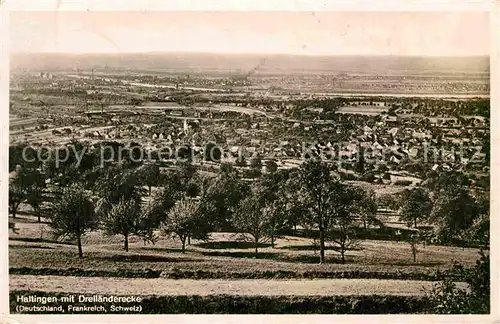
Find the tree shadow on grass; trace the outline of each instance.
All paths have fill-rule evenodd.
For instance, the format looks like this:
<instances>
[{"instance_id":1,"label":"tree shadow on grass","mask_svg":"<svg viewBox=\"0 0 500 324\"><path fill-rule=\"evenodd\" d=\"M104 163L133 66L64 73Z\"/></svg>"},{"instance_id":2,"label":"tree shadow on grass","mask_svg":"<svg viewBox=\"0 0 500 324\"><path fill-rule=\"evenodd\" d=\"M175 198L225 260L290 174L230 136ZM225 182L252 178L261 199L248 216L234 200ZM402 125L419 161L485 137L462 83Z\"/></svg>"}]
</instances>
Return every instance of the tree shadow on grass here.
<instances>
[{"instance_id":1,"label":"tree shadow on grass","mask_svg":"<svg viewBox=\"0 0 500 324\"><path fill-rule=\"evenodd\" d=\"M151 255L114 255L110 256L99 257L101 259L116 262L167 262L171 263L182 262L199 262L203 261L199 259L185 258L181 258L167 257Z\"/></svg>"},{"instance_id":2,"label":"tree shadow on grass","mask_svg":"<svg viewBox=\"0 0 500 324\"><path fill-rule=\"evenodd\" d=\"M44 246L40 245L9 245L9 249L44 249L55 249L52 247Z\"/></svg>"},{"instance_id":3,"label":"tree shadow on grass","mask_svg":"<svg viewBox=\"0 0 500 324\"><path fill-rule=\"evenodd\" d=\"M316 250L319 254L319 247L315 247L312 245L289 245L291 246L287 246L279 247L279 249L295 251L312 251ZM326 245L324 250L331 250L335 251L340 252L340 247L336 246ZM361 248L351 248L348 250L353 251L360 251L363 249Z\"/></svg>"},{"instance_id":4,"label":"tree shadow on grass","mask_svg":"<svg viewBox=\"0 0 500 324\"><path fill-rule=\"evenodd\" d=\"M163 252L178 253L182 253L182 249L180 248L174 248L160 247L156 247L152 246L154 247L141 247L137 249L145 251ZM192 251L190 251L187 247L185 251L186 253L190 252L194 252Z\"/></svg>"},{"instance_id":5,"label":"tree shadow on grass","mask_svg":"<svg viewBox=\"0 0 500 324\"><path fill-rule=\"evenodd\" d=\"M49 243L59 244L68 245L77 245L71 242L53 240L40 238L20 237L9 237L9 240L17 241L30 242Z\"/></svg>"},{"instance_id":6,"label":"tree shadow on grass","mask_svg":"<svg viewBox=\"0 0 500 324\"><path fill-rule=\"evenodd\" d=\"M221 241L217 242L206 242L195 244L194 245L202 248L209 249L255 249L255 243L251 242L237 241ZM258 247L261 248L270 247L271 245L272 244L259 243Z\"/></svg>"},{"instance_id":7,"label":"tree shadow on grass","mask_svg":"<svg viewBox=\"0 0 500 324\"><path fill-rule=\"evenodd\" d=\"M433 267L440 266L448 264L448 262L436 261L421 261L413 262L413 260L395 260L393 261L379 261L381 262L374 261L371 263L378 265L400 266L416 266L429 267Z\"/></svg>"},{"instance_id":8,"label":"tree shadow on grass","mask_svg":"<svg viewBox=\"0 0 500 324\"><path fill-rule=\"evenodd\" d=\"M320 263L319 251L318 254L312 254L292 256L283 256L282 261L294 263L299 263L316 264ZM341 259L340 255L326 255L325 258L326 263L333 264L340 264L342 263ZM345 256L345 264L351 263L355 263L355 258L351 256Z\"/></svg>"},{"instance_id":9,"label":"tree shadow on grass","mask_svg":"<svg viewBox=\"0 0 500 324\"><path fill-rule=\"evenodd\" d=\"M219 251L205 251L200 253L205 256L230 257L236 258L259 259L264 259L284 262L295 263L299 263L316 264L320 262L319 251L318 254L287 255L282 253L276 252L258 252L256 255L254 251L237 251L233 252ZM341 263L340 256L335 256L327 255L326 258L328 263ZM354 262L354 258L350 256L346 256L346 263L350 263Z\"/></svg>"},{"instance_id":10,"label":"tree shadow on grass","mask_svg":"<svg viewBox=\"0 0 500 324\"><path fill-rule=\"evenodd\" d=\"M277 260L281 259L281 257L279 253L262 252L258 252L256 255L254 251L240 251L230 252L208 251L204 251L199 253L203 254L201 255L207 256L230 257L238 258L259 259L266 259Z\"/></svg>"}]
</instances>

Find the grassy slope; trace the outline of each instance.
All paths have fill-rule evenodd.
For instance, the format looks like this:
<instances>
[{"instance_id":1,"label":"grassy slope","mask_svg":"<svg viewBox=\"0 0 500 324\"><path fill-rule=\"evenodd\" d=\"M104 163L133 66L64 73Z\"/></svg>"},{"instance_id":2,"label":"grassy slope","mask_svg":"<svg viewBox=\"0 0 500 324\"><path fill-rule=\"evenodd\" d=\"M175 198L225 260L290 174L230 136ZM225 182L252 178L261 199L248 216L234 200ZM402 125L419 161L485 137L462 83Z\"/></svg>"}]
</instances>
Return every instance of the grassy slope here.
<instances>
[{"instance_id":1,"label":"grassy slope","mask_svg":"<svg viewBox=\"0 0 500 324\"><path fill-rule=\"evenodd\" d=\"M359 250L348 252L347 264L343 265L339 263L340 254L331 247L327 251L328 264L318 265L318 253L314 251L311 240L297 237L285 237L277 240L275 249L265 245L259 249L259 254L255 257L251 245L234 242L235 236L229 233L214 233L209 244L193 241L186 254L180 253L179 243L171 239L162 239L155 246L145 245L138 239L132 237L129 252L123 251L121 237L107 237L98 232L89 234L84 241L84 259L78 259L76 246L45 241L51 239L48 226L27 222L18 224L19 234L10 233L9 250L9 266L14 273L23 274L78 274L66 271L56 272L29 272L33 269L49 268L53 270L75 268L81 270L102 272L93 274L80 272L78 275L142 277L197 278L306 278L322 277L333 278L344 277L365 278L380 277L372 273L392 273L413 274L406 276L393 276L388 278L424 279L419 274L430 274L450 266L452 258L468 265L474 263L478 256L476 249L465 249L453 247L431 246L421 247L417 259L417 263L413 263L409 245L403 242L376 241L370 240L362 241ZM143 275L148 271L156 271L156 274ZM41 238L42 242L32 242ZM124 273L128 271L136 274Z\"/></svg>"}]
</instances>

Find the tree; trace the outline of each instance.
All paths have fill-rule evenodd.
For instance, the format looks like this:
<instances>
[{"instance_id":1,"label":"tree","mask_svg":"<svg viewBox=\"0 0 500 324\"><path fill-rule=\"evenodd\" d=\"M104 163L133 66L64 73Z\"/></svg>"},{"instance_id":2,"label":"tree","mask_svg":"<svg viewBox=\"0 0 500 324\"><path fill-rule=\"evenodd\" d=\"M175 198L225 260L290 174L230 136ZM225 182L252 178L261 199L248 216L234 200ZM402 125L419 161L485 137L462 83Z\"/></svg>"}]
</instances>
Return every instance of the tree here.
<instances>
[{"instance_id":1,"label":"tree","mask_svg":"<svg viewBox=\"0 0 500 324\"><path fill-rule=\"evenodd\" d=\"M278 169L278 165L275 160L267 160L265 164L266 168L266 170L268 173L272 173L277 171Z\"/></svg>"},{"instance_id":2,"label":"tree","mask_svg":"<svg viewBox=\"0 0 500 324\"><path fill-rule=\"evenodd\" d=\"M363 199L365 199L365 192L351 185L341 185L337 190L338 197L334 207L336 211L335 217L327 228L327 232L331 238L333 242L337 243L340 249L342 265L345 263L345 252L348 250L357 246L359 240L357 239L354 227L356 219L360 213L364 213L364 207L362 204Z\"/></svg>"},{"instance_id":3,"label":"tree","mask_svg":"<svg viewBox=\"0 0 500 324\"><path fill-rule=\"evenodd\" d=\"M98 224L98 220L95 213L94 206L85 190L80 189L75 186L73 186L63 189L61 197L54 202L52 209L51 226L54 230L54 233L57 238L66 237L77 240L79 257L83 257L81 237L87 232L96 229Z\"/></svg>"},{"instance_id":4,"label":"tree","mask_svg":"<svg viewBox=\"0 0 500 324\"><path fill-rule=\"evenodd\" d=\"M139 203L146 190L141 185L140 174L132 170L126 168L122 165L112 167L109 167L101 180L97 185L100 199L98 206L98 211L101 215L105 215L112 207L113 205L118 204L121 200L127 201L131 200Z\"/></svg>"},{"instance_id":5,"label":"tree","mask_svg":"<svg viewBox=\"0 0 500 324\"><path fill-rule=\"evenodd\" d=\"M239 204L250 192L250 187L247 182L242 181L239 177L238 173L236 171L228 173L221 172L203 192L200 208L202 213L212 225L214 230L232 230L232 219L237 209Z\"/></svg>"},{"instance_id":6,"label":"tree","mask_svg":"<svg viewBox=\"0 0 500 324\"><path fill-rule=\"evenodd\" d=\"M360 212L360 216L363 222L363 227L366 231L367 224L375 224L381 226L384 224L380 220L376 218L376 216L378 209L377 199L374 190L367 190L360 188L356 188L353 190L359 190L359 196L361 197L361 201L359 202Z\"/></svg>"},{"instance_id":7,"label":"tree","mask_svg":"<svg viewBox=\"0 0 500 324\"><path fill-rule=\"evenodd\" d=\"M142 178L144 182L148 187L148 191L150 197L151 195L151 190L152 186L154 186L158 185L160 177L160 169L156 163L148 163L150 164L146 164L140 169L140 173Z\"/></svg>"},{"instance_id":8,"label":"tree","mask_svg":"<svg viewBox=\"0 0 500 324\"><path fill-rule=\"evenodd\" d=\"M124 249L127 253L129 249L128 244L128 240L131 235L135 235L141 237L146 240L150 240L152 233L152 222L149 218L150 214L148 214L147 210L143 210L137 202L132 200L120 200L117 204L113 205L111 209L103 216L102 221L107 235L124 235Z\"/></svg>"},{"instance_id":9,"label":"tree","mask_svg":"<svg viewBox=\"0 0 500 324\"><path fill-rule=\"evenodd\" d=\"M387 211L387 209L396 210L399 208L399 198L397 195L393 194L386 194L382 195L377 199L381 206L383 206Z\"/></svg>"},{"instance_id":10,"label":"tree","mask_svg":"<svg viewBox=\"0 0 500 324\"><path fill-rule=\"evenodd\" d=\"M204 161L220 162L222 156L222 152L220 148L214 143L210 142L205 145L204 154Z\"/></svg>"},{"instance_id":11,"label":"tree","mask_svg":"<svg viewBox=\"0 0 500 324\"><path fill-rule=\"evenodd\" d=\"M182 244L182 253L185 253L186 239L189 237L197 239L207 239L209 236L209 232L210 228L207 222L202 218L199 207L201 202L191 198L181 198L172 208L169 212L167 219L163 222L162 229L164 233L178 237Z\"/></svg>"},{"instance_id":12,"label":"tree","mask_svg":"<svg viewBox=\"0 0 500 324\"><path fill-rule=\"evenodd\" d=\"M402 192L399 197L399 203L401 214L400 220L405 222L409 227L413 224L416 229L417 227L417 221L427 220L432 210L432 201L427 191L422 188L415 188L410 190L407 189Z\"/></svg>"},{"instance_id":13,"label":"tree","mask_svg":"<svg viewBox=\"0 0 500 324\"><path fill-rule=\"evenodd\" d=\"M444 242L448 242L457 237L461 232L470 228L474 223L474 221L481 213L482 208L478 204L468 189L461 187L450 187L450 188L442 190L436 194L433 208L430 217L430 221L437 225L437 230L439 235Z\"/></svg>"},{"instance_id":14,"label":"tree","mask_svg":"<svg viewBox=\"0 0 500 324\"><path fill-rule=\"evenodd\" d=\"M342 198L343 184L339 181L331 176L330 172L327 166L320 162L310 160L303 163L299 170L299 180L301 185L301 189L298 193L297 201L308 207L309 213L304 221L319 230L320 252L320 263L325 263L325 234L330 228L334 222L338 212L344 202Z\"/></svg>"},{"instance_id":15,"label":"tree","mask_svg":"<svg viewBox=\"0 0 500 324\"><path fill-rule=\"evenodd\" d=\"M40 186L36 185L34 185L29 189L27 194L26 201L32 208L38 218L38 222L41 222L41 206L43 202L43 190Z\"/></svg>"},{"instance_id":16,"label":"tree","mask_svg":"<svg viewBox=\"0 0 500 324\"><path fill-rule=\"evenodd\" d=\"M241 202L239 207L239 211L236 216L234 221L235 225L241 233L250 235L254 243L255 253L257 256L258 252L258 246L268 238L268 234L273 232L271 223L275 212L274 207L267 205L263 205L263 201L260 196L259 193L255 190Z\"/></svg>"},{"instance_id":17,"label":"tree","mask_svg":"<svg viewBox=\"0 0 500 324\"><path fill-rule=\"evenodd\" d=\"M410 245L411 250L413 258L413 262L415 263L418 250L417 247L421 240L419 234L417 233L411 233L407 238L407 240Z\"/></svg>"},{"instance_id":18,"label":"tree","mask_svg":"<svg viewBox=\"0 0 500 324\"><path fill-rule=\"evenodd\" d=\"M250 160L250 167L254 169L259 169L259 171L262 167L262 159L259 157L255 157Z\"/></svg>"},{"instance_id":19,"label":"tree","mask_svg":"<svg viewBox=\"0 0 500 324\"><path fill-rule=\"evenodd\" d=\"M35 196L38 199L41 194L40 192L46 183L39 171L28 170L18 165L15 171L9 173L9 208L13 218L16 218L16 214L20 204L24 202L29 198L32 203Z\"/></svg>"}]
</instances>

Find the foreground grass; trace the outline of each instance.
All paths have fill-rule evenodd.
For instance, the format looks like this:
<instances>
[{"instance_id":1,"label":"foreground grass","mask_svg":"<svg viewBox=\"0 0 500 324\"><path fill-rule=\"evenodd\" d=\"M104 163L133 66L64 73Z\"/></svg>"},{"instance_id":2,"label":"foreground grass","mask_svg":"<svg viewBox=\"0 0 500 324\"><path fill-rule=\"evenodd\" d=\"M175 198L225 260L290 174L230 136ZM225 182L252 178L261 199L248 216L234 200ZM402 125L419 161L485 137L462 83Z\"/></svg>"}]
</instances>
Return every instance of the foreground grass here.
<instances>
[{"instance_id":1,"label":"foreground grass","mask_svg":"<svg viewBox=\"0 0 500 324\"><path fill-rule=\"evenodd\" d=\"M139 304L120 304L120 306L140 306L140 311L130 311L130 313L153 314L371 314L422 313L427 311L427 300L420 296L380 296L376 295L366 296L236 296L229 295L201 296L184 295L186 296L146 296ZM59 298L71 294L63 293L52 293L28 290L15 290L10 292L10 313L18 313L17 305L31 306L32 304L22 304L17 301L17 296L50 296ZM73 313L67 310L68 303L57 302L54 306L62 305L66 313ZM110 312L111 304L100 303L94 305L104 305L106 309L103 313ZM75 306L92 306L91 303L77 303L70 303ZM45 312L28 312L33 313L47 313ZM125 310L117 313L127 313ZM83 313L97 313L84 311Z\"/></svg>"},{"instance_id":2,"label":"foreground grass","mask_svg":"<svg viewBox=\"0 0 500 324\"><path fill-rule=\"evenodd\" d=\"M347 264L340 264L340 253L332 245L327 248L327 264L318 264L319 256L310 238L288 236L277 239L275 249L264 243L259 249L259 253L255 255L251 244L237 241L237 235L230 233L213 233L210 242L193 241L186 254L180 253L179 241L163 238L155 245L147 245L133 236L130 241L130 251L124 253L122 239L116 236L109 237L98 231L86 236L84 243L84 258L78 258L76 246L68 242L59 242L54 240L46 224L32 223L18 223L19 234L10 233L9 248L9 265L11 274L88 276L97 277L120 277L190 279L246 279L287 278L291 279L328 278L362 278L428 280L437 280L436 271L448 269L453 258L465 265L472 265L479 256L476 249L436 246L420 246L416 264L412 259L409 244L402 242L363 240L357 250L347 252Z\"/></svg>"}]
</instances>

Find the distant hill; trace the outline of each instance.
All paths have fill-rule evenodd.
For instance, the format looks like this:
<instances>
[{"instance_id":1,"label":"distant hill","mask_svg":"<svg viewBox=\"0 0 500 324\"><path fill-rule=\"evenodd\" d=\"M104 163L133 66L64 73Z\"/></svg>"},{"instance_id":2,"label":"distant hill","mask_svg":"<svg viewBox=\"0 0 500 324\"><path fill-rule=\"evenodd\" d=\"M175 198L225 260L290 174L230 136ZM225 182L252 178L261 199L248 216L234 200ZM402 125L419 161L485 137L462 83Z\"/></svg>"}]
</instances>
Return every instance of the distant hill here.
<instances>
[{"instance_id":1,"label":"distant hill","mask_svg":"<svg viewBox=\"0 0 500 324\"><path fill-rule=\"evenodd\" d=\"M489 56L461 57L411 57L389 56L309 56L266 54L220 54L186 53L103 54L89 54L19 53L10 55L11 70L48 71L67 71L76 70L117 71L124 70L144 72L229 73L248 73L253 70L256 74L269 73L283 74L294 73L317 74L325 73L332 74L344 73L394 75L404 74L447 75L463 74L487 76L489 72Z\"/></svg>"}]
</instances>

